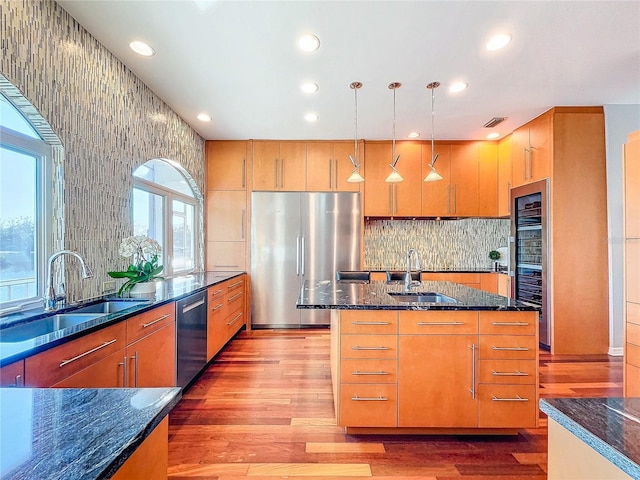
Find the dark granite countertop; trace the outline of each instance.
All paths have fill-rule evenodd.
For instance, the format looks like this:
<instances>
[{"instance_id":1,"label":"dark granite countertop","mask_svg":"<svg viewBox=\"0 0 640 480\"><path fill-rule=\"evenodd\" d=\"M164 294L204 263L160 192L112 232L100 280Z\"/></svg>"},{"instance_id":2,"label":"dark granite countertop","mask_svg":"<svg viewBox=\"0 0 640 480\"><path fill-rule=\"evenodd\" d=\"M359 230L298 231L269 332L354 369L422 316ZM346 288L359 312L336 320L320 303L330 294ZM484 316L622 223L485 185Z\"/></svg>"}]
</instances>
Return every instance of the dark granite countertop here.
<instances>
[{"instance_id":1,"label":"dark granite countertop","mask_svg":"<svg viewBox=\"0 0 640 480\"><path fill-rule=\"evenodd\" d=\"M490 268L468 268L452 267L454 268L432 269L426 270L422 270L421 273L501 273ZM386 273L387 271L396 272L402 272L402 270L394 269L378 269L380 268L366 269L366 268L362 271L367 271L381 273Z\"/></svg>"},{"instance_id":2,"label":"dark granite countertop","mask_svg":"<svg viewBox=\"0 0 640 480\"><path fill-rule=\"evenodd\" d=\"M6 389L0 389L0 475L1 479L76 480L106 479L111 477L170 411L180 399L180 388L101 389Z\"/></svg>"},{"instance_id":3,"label":"dark granite countertop","mask_svg":"<svg viewBox=\"0 0 640 480\"><path fill-rule=\"evenodd\" d=\"M633 478L640 478L640 398L557 398L557 399L540 399L540 409L551 418Z\"/></svg>"},{"instance_id":4,"label":"dark granite countertop","mask_svg":"<svg viewBox=\"0 0 640 480\"><path fill-rule=\"evenodd\" d=\"M501 310L524 311L540 311L541 308L509 298L468 287L453 282L425 281L411 288L411 292L435 292L454 298L458 303L433 303L401 302L386 293L393 292L404 292L404 284L388 284L384 281L372 281L368 284L356 283L343 283L332 281L325 281L313 282L306 281L301 290L297 303L297 309L344 309L373 310Z\"/></svg>"},{"instance_id":5,"label":"dark granite countertop","mask_svg":"<svg viewBox=\"0 0 640 480\"><path fill-rule=\"evenodd\" d=\"M121 321L150 309L182 298L234 277L241 275L246 272L202 272L156 282L156 296L147 303L140 304L122 311L101 316L87 322L33 338L22 341L3 341L3 329L42 318L50 314L40 309L0 316L0 367L56 346L70 340ZM54 312L59 313L67 312L74 308L70 306ZM74 307L95 302L96 298L90 301L81 302Z\"/></svg>"}]
</instances>

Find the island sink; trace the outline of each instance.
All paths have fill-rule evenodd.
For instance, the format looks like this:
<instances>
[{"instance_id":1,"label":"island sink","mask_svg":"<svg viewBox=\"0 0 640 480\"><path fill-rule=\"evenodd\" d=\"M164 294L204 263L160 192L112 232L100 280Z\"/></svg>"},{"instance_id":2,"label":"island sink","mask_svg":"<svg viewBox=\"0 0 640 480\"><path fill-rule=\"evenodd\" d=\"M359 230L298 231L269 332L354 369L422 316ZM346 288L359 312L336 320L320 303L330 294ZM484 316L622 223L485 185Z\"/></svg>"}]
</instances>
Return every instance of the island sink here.
<instances>
[{"instance_id":1,"label":"island sink","mask_svg":"<svg viewBox=\"0 0 640 480\"><path fill-rule=\"evenodd\" d=\"M433 292L389 292L388 295L400 302L436 303L459 303L456 299L445 295Z\"/></svg>"}]
</instances>

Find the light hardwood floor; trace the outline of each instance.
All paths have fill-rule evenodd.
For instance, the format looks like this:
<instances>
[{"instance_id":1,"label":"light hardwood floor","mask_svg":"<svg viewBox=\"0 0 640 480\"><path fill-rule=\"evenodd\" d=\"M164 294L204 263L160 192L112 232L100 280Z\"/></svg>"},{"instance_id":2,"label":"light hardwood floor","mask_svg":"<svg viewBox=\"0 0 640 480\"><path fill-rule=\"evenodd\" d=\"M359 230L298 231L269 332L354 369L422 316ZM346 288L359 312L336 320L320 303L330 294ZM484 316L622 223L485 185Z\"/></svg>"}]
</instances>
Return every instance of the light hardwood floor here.
<instances>
[{"instance_id":1,"label":"light hardwood floor","mask_svg":"<svg viewBox=\"0 0 640 480\"><path fill-rule=\"evenodd\" d=\"M232 480L249 477L256 479L342 479L373 476L378 480L404 478L414 480L444 480L455 479L478 480L546 480L547 418L541 413L541 428L521 431L517 436L498 437L482 436L347 436L335 425L330 376L328 330L262 330L240 333L185 394L170 416L169 441L169 479ZM541 397L597 397L622 395L622 359L605 356L553 356L543 351L540 356L540 373Z\"/></svg>"}]
</instances>

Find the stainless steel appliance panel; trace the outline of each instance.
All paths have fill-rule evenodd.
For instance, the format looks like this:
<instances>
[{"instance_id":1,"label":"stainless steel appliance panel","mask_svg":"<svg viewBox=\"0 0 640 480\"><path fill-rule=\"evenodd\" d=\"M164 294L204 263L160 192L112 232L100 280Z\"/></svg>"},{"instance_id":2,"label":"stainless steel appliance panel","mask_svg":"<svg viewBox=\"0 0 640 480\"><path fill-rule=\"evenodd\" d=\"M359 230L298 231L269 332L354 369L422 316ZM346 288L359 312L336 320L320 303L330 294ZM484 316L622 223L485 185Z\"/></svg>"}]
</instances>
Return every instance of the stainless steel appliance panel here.
<instances>
[{"instance_id":1,"label":"stainless steel appliance panel","mask_svg":"<svg viewBox=\"0 0 640 480\"><path fill-rule=\"evenodd\" d=\"M203 291L189 296L176 302L176 315L177 385L184 388L190 385L195 378L207 364L207 292Z\"/></svg>"}]
</instances>

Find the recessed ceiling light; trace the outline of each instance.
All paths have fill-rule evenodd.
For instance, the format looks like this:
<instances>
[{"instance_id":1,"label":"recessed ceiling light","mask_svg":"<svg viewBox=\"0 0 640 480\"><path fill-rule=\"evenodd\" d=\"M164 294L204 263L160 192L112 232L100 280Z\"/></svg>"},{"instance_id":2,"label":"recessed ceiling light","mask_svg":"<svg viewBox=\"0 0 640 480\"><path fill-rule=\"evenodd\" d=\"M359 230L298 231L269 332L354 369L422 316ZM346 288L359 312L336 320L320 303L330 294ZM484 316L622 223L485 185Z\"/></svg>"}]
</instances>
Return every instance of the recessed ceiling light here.
<instances>
[{"instance_id":1,"label":"recessed ceiling light","mask_svg":"<svg viewBox=\"0 0 640 480\"><path fill-rule=\"evenodd\" d=\"M468 84L464 82L460 81L459 82L455 82L449 86L449 90L450 92L455 93L465 90L468 86Z\"/></svg>"},{"instance_id":2,"label":"recessed ceiling light","mask_svg":"<svg viewBox=\"0 0 640 480\"><path fill-rule=\"evenodd\" d=\"M491 132L493 133L488 134L486 138L489 139L495 139L500 137L500 134L496 132Z\"/></svg>"},{"instance_id":3,"label":"recessed ceiling light","mask_svg":"<svg viewBox=\"0 0 640 480\"><path fill-rule=\"evenodd\" d=\"M301 85L301 90L306 93L314 93L318 91L319 87L316 83L312 82L306 82Z\"/></svg>"},{"instance_id":4,"label":"recessed ceiling light","mask_svg":"<svg viewBox=\"0 0 640 480\"><path fill-rule=\"evenodd\" d=\"M155 55L155 50L151 46L144 42L140 41L132 41L129 45L132 50L139 55L149 57Z\"/></svg>"},{"instance_id":5,"label":"recessed ceiling light","mask_svg":"<svg viewBox=\"0 0 640 480\"><path fill-rule=\"evenodd\" d=\"M197 115L197 119L204 122L208 122L211 121L211 116L205 113L201 113Z\"/></svg>"},{"instance_id":6,"label":"recessed ceiling light","mask_svg":"<svg viewBox=\"0 0 640 480\"><path fill-rule=\"evenodd\" d=\"M300 49L307 52L311 52L315 51L319 48L320 44L319 38L312 34L305 34L299 38L298 43Z\"/></svg>"},{"instance_id":7,"label":"recessed ceiling light","mask_svg":"<svg viewBox=\"0 0 640 480\"><path fill-rule=\"evenodd\" d=\"M502 48L506 46L512 39L512 35L508 34L497 34L490 38L490 39L486 45L486 50L497 50Z\"/></svg>"},{"instance_id":8,"label":"recessed ceiling light","mask_svg":"<svg viewBox=\"0 0 640 480\"><path fill-rule=\"evenodd\" d=\"M307 113L306 115L305 113L304 119L309 122L314 122L318 120L318 115L314 113Z\"/></svg>"},{"instance_id":9,"label":"recessed ceiling light","mask_svg":"<svg viewBox=\"0 0 640 480\"><path fill-rule=\"evenodd\" d=\"M408 134L408 138L418 138L420 135L420 133L418 132L412 132Z\"/></svg>"}]
</instances>

